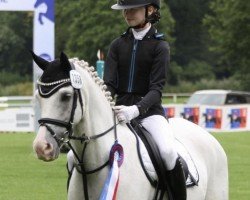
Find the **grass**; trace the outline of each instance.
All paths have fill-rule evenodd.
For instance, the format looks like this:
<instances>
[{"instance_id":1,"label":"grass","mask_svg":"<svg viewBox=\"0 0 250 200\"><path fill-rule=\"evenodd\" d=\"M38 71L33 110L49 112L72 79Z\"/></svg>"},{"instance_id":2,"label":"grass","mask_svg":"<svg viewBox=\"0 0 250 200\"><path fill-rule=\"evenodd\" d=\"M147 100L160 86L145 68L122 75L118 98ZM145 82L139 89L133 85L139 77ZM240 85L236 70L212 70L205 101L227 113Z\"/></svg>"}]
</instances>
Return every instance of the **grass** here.
<instances>
[{"instance_id":1,"label":"grass","mask_svg":"<svg viewBox=\"0 0 250 200\"><path fill-rule=\"evenodd\" d=\"M225 150L228 157L229 169L229 176L230 196L230 200L250 200L250 172L249 174L250 166L250 158L249 154L250 150L250 132L239 132L237 133L233 133L213 134L221 144Z\"/></svg>"},{"instance_id":2,"label":"grass","mask_svg":"<svg viewBox=\"0 0 250 200\"><path fill-rule=\"evenodd\" d=\"M34 155L32 148L32 142L34 138L34 134L6 134L2 133L0 136L0 200L42 200L46 199L53 200L61 200L66 199L66 184L67 174L65 166L66 160L65 154L61 154L58 160L48 163L40 161ZM250 162L250 158L249 154L250 150L250 132L245 132L241 133L214 133L213 135L217 138L224 148L228 156L229 166L230 188L230 200L248 200L250 196L250 175L249 170Z\"/></svg>"},{"instance_id":3,"label":"grass","mask_svg":"<svg viewBox=\"0 0 250 200\"><path fill-rule=\"evenodd\" d=\"M43 199L59 200L66 199L66 167L65 169L66 158L63 154L56 162L46 163L38 160L35 156L32 149L32 142L35 134L0 134L0 196L0 200L45 200Z\"/></svg>"}]
</instances>

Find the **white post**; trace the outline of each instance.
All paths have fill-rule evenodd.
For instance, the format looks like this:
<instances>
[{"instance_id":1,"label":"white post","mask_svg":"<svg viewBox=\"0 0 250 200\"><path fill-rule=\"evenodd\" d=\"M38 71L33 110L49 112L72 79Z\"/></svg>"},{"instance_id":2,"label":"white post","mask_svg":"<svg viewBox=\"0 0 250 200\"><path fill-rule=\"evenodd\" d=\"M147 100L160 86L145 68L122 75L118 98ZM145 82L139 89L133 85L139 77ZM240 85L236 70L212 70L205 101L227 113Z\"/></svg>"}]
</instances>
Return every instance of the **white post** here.
<instances>
[{"instance_id":1,"label":"white post","mask_svg":"<svg viewBox=\"0 0 250 200\"><path fill-rule=\"evenodd\" d=\"M33 51L38 55L48 60L54 60L54 47L55 41L54 43L55 38L54 33L54 0L0 0L0 11L34 11L33 46ZM33 77L34 85L33 94L35 91L35 85L36 81L41 74L41 72L35 64L33 64ZM34 107L36 116L35 117L35 131L38 127L37 124L37 119L40 118L39 114L39 109L36 102Z\"/></svg>"}]
</instances>

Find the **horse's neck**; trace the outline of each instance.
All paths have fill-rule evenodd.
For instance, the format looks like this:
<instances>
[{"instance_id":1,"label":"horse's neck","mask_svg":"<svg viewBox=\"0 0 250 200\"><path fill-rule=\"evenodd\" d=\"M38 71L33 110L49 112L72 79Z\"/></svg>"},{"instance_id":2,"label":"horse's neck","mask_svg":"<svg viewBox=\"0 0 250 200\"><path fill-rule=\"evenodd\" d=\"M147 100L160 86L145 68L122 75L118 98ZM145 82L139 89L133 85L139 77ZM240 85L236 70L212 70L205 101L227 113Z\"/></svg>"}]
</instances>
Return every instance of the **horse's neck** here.
<instances>
[{"instance_id":1,"label":"horse's neck","mask_svg":"<svg viewBox=\"0 0 250 200\"><path fill-rule=\"evenodd\" d=\"M86 102L85 108L84 123L85 130L86 132L85 134L89 135L89 136L98 134L101 132L103 132L109 128L113 125L113 119L112 110L110 104L111 103L107 100L103 91L101 91L100 86L95 83L93 79L85 86L88 87L84 92L85 104Z\"/></svg>"},{"instance_id":2,"label":"horse's neck","mask_svg":"<svg viewBox=\"0 0 250 200\"><path fill-rule=\"evenodd\" d=\"M87 136L92 136L100 134L106 131L114 125L113 114L110 103L106 98L104 93L101 89L99 85L95 83L95 81L87 74L85 74L84 81L84 88L82 91L83 100L84 104L84 111L82 123L80 123L78 127L78 131L85 134ZM110 132L103 136L95 140L90 141L86 150L84 158L85 163L91 168L95 167L103 163L104 158L103 157L105 152L109 153L110 148L114 142L114 130L111 130ZM81 152L83 146L80 146L78 152Z\"/></svg>"}]
</instances>

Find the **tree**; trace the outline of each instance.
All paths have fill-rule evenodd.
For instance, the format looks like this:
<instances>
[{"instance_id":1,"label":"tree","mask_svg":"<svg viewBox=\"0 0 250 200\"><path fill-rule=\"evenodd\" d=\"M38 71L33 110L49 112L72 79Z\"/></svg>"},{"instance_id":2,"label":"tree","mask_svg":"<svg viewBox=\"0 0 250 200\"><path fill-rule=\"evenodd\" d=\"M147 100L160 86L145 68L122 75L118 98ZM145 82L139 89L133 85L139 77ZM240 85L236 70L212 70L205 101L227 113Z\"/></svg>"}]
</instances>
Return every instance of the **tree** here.
<instances>
[{"instance_id":1,"label":"tree","mask_svg":"<svg viewBox=\"0 0 250 200\"><path fill-rule=\"evenodd\" d=\"M96 52L100 49L106 54L112 40L123 33L127 28L121 13L120 11L115 11L111 9L112 2L108 1L93 1L91 0L70 2L65 0L56 3L56 49L63 50L71 57L75 56L88 61L92 65L94 65L97 59ZM167 34L167 38L170 42L173 40L170 35L174 23L170 13L166 4L163 4L162 9L162 19L158 25L160 31Z\"/></svg>"},{"instance_id":2,"label":"tree","mask_svg":"<svg viewBox=\"0 0 250 200\"><path fill-rule=\"evenodd\" d=\"M175 21L175 27L173 35L176 39L174 44L176 50L173 59L179 65L184 67L192 60L199 60L208 62L211 66L211 57L213 56L208 50L207 45L209 42L208 33L205 27L203 26L202 21L204 17L209 11L209 4L210 0L194 0L190 1L176 0L165 0L168 4Z\"/></svg>"},{"instance_id":3,"label":"tree","mask_svg":"<svg viewBox=\"0 0 250 200\"><path fill-rule=\"evenodd\" d=\"M249 91L250 79L250 72L249 68L250 64L250 25L249 27L250 19L250 4L243 0L233 1L235 0L214 0L211 4L212 14L206 16L205 23L209 28L209 32L213 42L210 47L212 51L213 51L220 55L220 59L218 60L218 64L226 66L231 72L233 74L240 78L242 84L242 88Z\"/></svg>"},{"instance_id":4,"label":"tree","mask_svg":"<svg viewBox=\"0 0 250 200\"><path fill-rule=\"evenodd\" d=\"M32 60L28 50L32 48L32 38L33 12L1 12L0 22L1 26L0 37L0 71L6 74L17 74L21 75L19 81L23 77L28 77L30 80L32 76ZM7 78L6 76L2 79Z\"/></svg>"}]
</instances>

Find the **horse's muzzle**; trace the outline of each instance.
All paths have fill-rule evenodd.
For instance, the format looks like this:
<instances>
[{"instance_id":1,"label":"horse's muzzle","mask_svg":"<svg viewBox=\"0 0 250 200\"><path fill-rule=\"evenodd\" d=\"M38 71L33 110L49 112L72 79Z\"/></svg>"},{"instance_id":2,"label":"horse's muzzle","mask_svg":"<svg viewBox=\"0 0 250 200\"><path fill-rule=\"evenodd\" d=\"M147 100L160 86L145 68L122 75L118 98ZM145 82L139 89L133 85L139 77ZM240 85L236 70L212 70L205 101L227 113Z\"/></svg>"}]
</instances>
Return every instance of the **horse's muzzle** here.
<instances>
[{"instance_id":1,"label":"horse's muzzle","mask_svg":"<svg viewBox=\"0 0 250 200\"><path fill-rule=\"evenodd\" d=\"M52 140L53 141L48 141L45 136L47 131L46 127L41 126L33 143L33 148L36 153L38 158L44 161L52 161L56 159L58 157L59 153L59 148L57 144Z\"/></svg>"}]
</instances>

